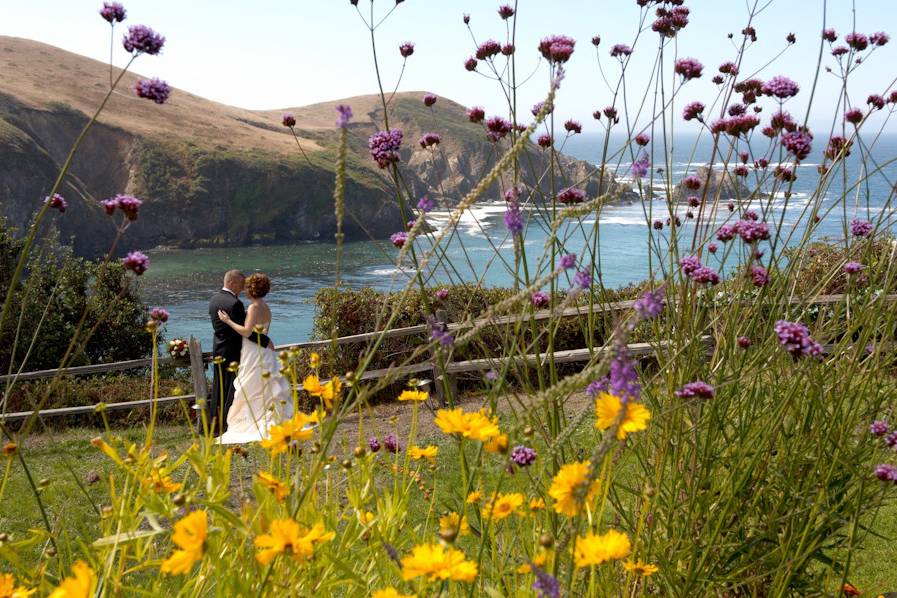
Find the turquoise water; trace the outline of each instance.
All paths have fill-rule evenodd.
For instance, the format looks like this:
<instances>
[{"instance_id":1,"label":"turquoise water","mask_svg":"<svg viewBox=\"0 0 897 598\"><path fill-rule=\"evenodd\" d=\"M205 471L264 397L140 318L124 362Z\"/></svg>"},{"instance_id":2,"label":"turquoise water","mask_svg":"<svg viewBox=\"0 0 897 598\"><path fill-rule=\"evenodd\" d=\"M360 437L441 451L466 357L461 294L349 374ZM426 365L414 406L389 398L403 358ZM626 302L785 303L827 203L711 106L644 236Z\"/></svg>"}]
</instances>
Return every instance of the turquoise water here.
<instances>
[{"instance_id":1,"label":"turquoise water","mask_svg":"<svg viewBox=\"0 0 897 598\"><path fill-rule=\"evenodd\" d=\"M194 335L208 348L211 338L206 301L220 286L223 272L234 267L249 273L260 269L272 277L273 287L268 299L275 317L271 334L277 344L305 340L311 336L314 311L311 301L317 289L333 285L336 273L334 244L310 243L300 245L164 251L151 252L152 266L141 282L144 296L149 304L165 306L172 314L166 333L168 338ZM503 222L504 202L486 201L465 214L446 250L449 259L431 273L431 282L481 282L492 287L512 284L513 246ZM646 211L652 211L652 218L667 218L665 202L650 202L604 208L599 221L599 243L602 267L601 282L609 289L645 279L649 274ZM405 287L408 273L394 263L399 252L385 241L348 242L344 249L342 280L349 287L369 286L385 290ZM848 205L848 217L883 218L886 226L894 224L891 212L882 214L882 207L897 176L897 167L889 162ZM817 150L798 170L798 179L784 219L786 231L795 223L816 183L816 168L822 159ZM547 237L542 218L530 218L524 239L532 273L541 267L537 262ZM567 227L563 232L565 250L587 255L595 219L584 219L581 225ZM596 135L570 138L563 151L585 160L597 157L603 142ZM673 174L675 181L684 176L694 143L693 137L678 144L682 149L674 151ZM843 237L841 206L817 229L820 236ZM880 164L897 157L897 135L880 139L875 152ZM428 220L437 229L445 222L448 212L432 212ZM685 207L681 207L683 238L691 239L692 223L684 218ZM710 156L709 146L701 140L694 155ZM774 213L781 214L784 198L773 200ZM629 163L618 164L618 175L627 175ZM852 156L851 172L859 168L858 156Z\"/></svg>"}]
</instances>

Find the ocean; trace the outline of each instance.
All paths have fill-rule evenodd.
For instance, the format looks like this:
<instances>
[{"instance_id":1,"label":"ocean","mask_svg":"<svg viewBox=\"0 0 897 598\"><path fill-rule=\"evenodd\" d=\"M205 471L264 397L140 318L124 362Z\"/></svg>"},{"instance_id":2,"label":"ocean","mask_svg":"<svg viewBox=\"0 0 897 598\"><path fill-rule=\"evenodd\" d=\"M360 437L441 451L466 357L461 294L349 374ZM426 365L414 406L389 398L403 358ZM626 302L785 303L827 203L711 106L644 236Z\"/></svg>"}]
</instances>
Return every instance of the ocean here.
<instances>
[{"instance_id":1,"label":"ocean","mask_svg":"<svg viewBox=\"0 0 897 598\"><path fill-rule=\"evenodd\" d=\"M318 289L333 285L336 274L334 243L307 243L298 245L151 251L152 267L140 280L143 297L151 306L163 306L171 312L166 338L196 336L206 348L211 346L211 331L207 311L207 300L220 286L223 272L234 267L249 273L258 270L267 273L274 282L268 300L274 316L271 335L276 343L304 341L311 337L314 313L313 297ZM497 198L486 198L464 214L445 251L447 261L432 272L432 283L479 282L489 286L509 286L513 281L514 249L503 220L505 204ZM897 178L897 133L867 140L868 147L861 149L857 143L847 160L848 186L855 182L865 166L867 174L864 184L850 190L847 202L838 202L843 183L828 190L821 207L835 207L814 231L817 237L843 238L845 218L881 219L885 227L894 228L894 206L888 201ZM598 222L602 285L613 288L646 279L650 272L647 240L651 218L667 219L666 201L656 200L603 208ZM383 290L404 288L409 272L395 263L398 252L387 240L345 243L341 281L348 287L368 286ZM777 196L767 203L776 219L784 216L784 231L791 231L817 187L817 168L823 161L822 142L816 141L813 153L799 166L791 198ZM712 148L709 136L680 135L675 138L670 161L674 182L708 161ZM600 162L604 141L600 134L584 134L556 142L565 154L594 163ZM566 250L588 255L595 220L588 217L561 230ZM547 235L543 218L529 218L524 240L531 267L542 254ZM630 154L610 162L620 178L630 177ZM677 209L682 219L681 240L691 240L693 223L684 217L686 206ZM449 212L432 211L427 220L437 229L446 222ZM612 153L621 147L621 139L612 137L609 143ZM654 156L655 166L664 164L662 149L657 149ZM662 181L656 180L653 187L662 192ZM651 263L657 266L656 254Z\"/></svg>"}]
</instances>

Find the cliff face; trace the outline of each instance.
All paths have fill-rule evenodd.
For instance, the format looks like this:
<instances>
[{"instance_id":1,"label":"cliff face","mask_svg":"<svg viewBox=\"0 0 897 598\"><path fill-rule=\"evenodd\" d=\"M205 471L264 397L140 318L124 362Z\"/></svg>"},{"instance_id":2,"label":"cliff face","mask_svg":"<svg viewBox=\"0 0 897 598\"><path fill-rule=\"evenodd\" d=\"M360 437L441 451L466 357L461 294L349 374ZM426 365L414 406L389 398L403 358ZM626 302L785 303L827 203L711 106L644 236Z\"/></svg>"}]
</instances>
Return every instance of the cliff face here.
<instances>
[{"instance_id":1,"label":"cliff face","mask_svg":"<svg viewBox=\"0 0 897 598\"><path fill-rule=\"evenodd\" d=\"M334 235L333 194L338 134L334 123L337 103L348 103L356 114L348 131L349 148L344 229L347 239L384 238L403 227L388 172L379 170L369 157L367 140L385 120L379 96L365 96L278 111L251 111L215 103L177 90L163 107L130 96L129 89L139 77L128 73L78 151L60 191L70 204L64 216L50 219L64 240L71 238L77 254L92 256L108 251L116 231L98 202L117 193L128 193L145 200L139 220L130 227L117 250L163 246L194 247L332 240ZM0 212L14 227L25 228L51 187L75 139L108 89L108 65L42 44L0 36L0 166ZM401 170L404 183L415 198L427 193L445 207L453 206L487 174L509 146L506 140L497 146L486 141L483 126L468 122L464 107L442 97L431 110L421 103L422 93L396 94L389 107L390 126L404 129ZM608 175L601 186L593 167L562 155L558 188L576 184L593 199L601 189L619 199L628 192ZM532 144L520 160L523 181L535 184L548 164L549 153ZM416 143L421 134L430 130L443 136L437 152L424 150ZM284 110L296 114L296 131L306 156L299 152L293 134L279 123ZM511 184L508 173L482 197L494 200Z\"/></svg>"}]
</instances>

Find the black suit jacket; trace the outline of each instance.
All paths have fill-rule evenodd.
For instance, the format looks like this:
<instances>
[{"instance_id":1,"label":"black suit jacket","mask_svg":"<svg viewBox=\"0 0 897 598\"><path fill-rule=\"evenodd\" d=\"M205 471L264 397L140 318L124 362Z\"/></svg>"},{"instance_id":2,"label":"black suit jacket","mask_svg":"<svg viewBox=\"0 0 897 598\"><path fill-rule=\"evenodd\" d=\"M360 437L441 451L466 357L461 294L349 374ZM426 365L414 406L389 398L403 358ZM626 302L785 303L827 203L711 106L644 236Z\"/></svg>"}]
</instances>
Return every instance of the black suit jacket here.
<instances>
[{"instance_id":1,"label":"black suit jacket","mask_svg":"<svg viewBox=\"0 0 897 598\"><path fill-rule=\"evenodd\" d=\"M243 337L220 319L217 312L221 310L225 311L234 322L241 325L245 323L246 313L244 305L236 296L222 289L211 298L209 304L209 314L214 332L212 351L213 355L224 357L227 363L240 361L240 356ZM249 338L267 348L271 341L267 335L254 333Z\"/></svg>"}]
</instances>

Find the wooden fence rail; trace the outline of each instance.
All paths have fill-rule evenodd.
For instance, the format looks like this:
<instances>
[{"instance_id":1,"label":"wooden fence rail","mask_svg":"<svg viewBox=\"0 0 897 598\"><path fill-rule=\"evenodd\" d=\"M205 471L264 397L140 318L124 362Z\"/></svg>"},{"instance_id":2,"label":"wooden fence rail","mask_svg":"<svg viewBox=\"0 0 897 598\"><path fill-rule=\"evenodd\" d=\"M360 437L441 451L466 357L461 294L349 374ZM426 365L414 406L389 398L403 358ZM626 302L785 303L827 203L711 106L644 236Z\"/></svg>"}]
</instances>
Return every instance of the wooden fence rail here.
<instances>
[{"instance_id":1,"label":"wooden fence rail","mask_svg":"<svg viewBox=\"0 0 897 598\"><path fill-rule=\"evenodd\" d=\"M547 354L489 358L455 362L449 359L437 367L435 353L426 362L366 371L361 376L362 380L386 378L390 380L432 371L436 388L441 377L446 375L452 381L456 374L497 368L509 362L530 366L545 362ZM161 366L190 367L194 393L187 395L159 398L156 403L184 401L208 396L206 368L213 358L211 353L202 351L199 341L191 336L189 343L189 364L184 358L159 357L157 363ZM0 383L17 382L52 378L58 375L72 376L110 373L150 367L153 361L151 357L120 362L29 372L0 376ZM534 319L538 321L558 317L566 318L588 315L589 306L574 306L558 312L550 310L450 323L445 321L445 314L441 314L440 320L450 332L480 326L499 326ZM429 325L417 325L395 329L351 335L334 339L277 345L276 350L296 348L313 349L331 346L366 342L380 338L398 338L427 333L430 329ZM576 363L590 360L593 356L607 352L609 348L557 350L552 355L555 363ZM37 412L40 417L56 417L96 412L96 405L49 409ZM638 343L627 345L633 357L643 357L667 346L667 341L653 344ZM813 304L822 305L839 303L845 299L845 295L820 295L808 300L792 298L789 304ZM593 306L593 313L611 313L631 309L635 301L628 300ZM151 406L153 399L104 404L106 410L121 410ZM33 415L34 411L0 414L0 419L8 421L20 420ZM897 302L897 293L881 297L886 302ZM832 346L825 346L827 352Z\"/></svg>"}]
</instances>

